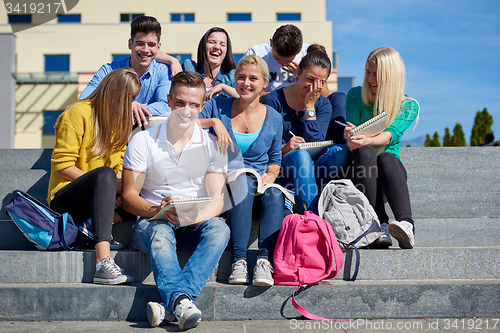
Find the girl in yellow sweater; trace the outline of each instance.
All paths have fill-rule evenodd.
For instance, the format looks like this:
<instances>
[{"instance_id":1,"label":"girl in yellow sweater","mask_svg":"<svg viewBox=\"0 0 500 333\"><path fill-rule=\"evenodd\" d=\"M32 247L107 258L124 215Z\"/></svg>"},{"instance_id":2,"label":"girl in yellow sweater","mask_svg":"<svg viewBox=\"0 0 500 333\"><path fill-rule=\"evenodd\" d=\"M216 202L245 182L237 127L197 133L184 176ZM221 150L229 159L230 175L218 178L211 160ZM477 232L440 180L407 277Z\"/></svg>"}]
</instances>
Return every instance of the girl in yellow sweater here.
<instances>
[{"instance_id":1,"label":"girl in yellow sweater","mask_svg":"<svg viewBox=\"0 0 500 333\"><path fill-rule=\"evenodd\" d=\"M107 75L92 94L85 99L77 102L60 115L55 126L56 142L51 161L51 174L47 201L52 209L61 213L67 212L76 220L86 220L91 218L96 254L96 272L93 283L106 284L118 284L132 282L132 278L124 274L121 269L110 256L110 245L112 224L120 219L115 213L115 209L121 206L120 199L116 199L121 190L121 172L124 153L133 122L132 103L140 92L140 82L136 73L129 68L122 68L114 71Z\"/></svg>"}]
</instances>

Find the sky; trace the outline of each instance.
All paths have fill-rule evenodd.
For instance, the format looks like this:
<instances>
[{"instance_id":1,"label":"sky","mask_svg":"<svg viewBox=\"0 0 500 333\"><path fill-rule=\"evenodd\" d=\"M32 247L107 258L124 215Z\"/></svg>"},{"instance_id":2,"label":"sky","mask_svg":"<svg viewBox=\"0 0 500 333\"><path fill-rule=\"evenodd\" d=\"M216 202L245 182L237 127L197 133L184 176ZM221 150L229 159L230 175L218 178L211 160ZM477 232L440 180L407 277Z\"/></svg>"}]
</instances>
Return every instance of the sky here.
<instances>
[{"instance_id":1,"label":"sky","mask_svg":"<svg viewBox=\"0 0 500 333\"><path fill-rule=\"evenodd\" d=\"M327 12L327 20L332 21L333 49L339 52L339 75L356 75L356 85L362 85L365 64L368 54L377 47L389 46L395 49L401 54L407 70L406 94L419 102L421 110L418 124L414 130L414 123L405 133L402 140L406 141L437 132L442 140L446 126L452 131L456 123L461 123L467 143L469 142L472 128L477 111L481 111L486 107L494 122L492 127L496 140L500 140L500 0L378 0L326 0Z\"/></svg>"}]
</instances>

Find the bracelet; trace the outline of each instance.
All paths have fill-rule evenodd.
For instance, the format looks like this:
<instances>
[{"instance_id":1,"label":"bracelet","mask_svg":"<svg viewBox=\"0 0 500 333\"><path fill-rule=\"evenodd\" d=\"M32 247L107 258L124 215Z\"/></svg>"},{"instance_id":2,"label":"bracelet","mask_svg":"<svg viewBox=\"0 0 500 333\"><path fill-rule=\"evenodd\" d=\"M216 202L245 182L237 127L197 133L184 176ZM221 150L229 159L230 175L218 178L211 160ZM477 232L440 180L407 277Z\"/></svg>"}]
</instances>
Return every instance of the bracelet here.
<instances>
[{"instance_id":1,"label":"bracelet","mask_svg":"<svg viewBox=\"0 0 500 333\"><path fill-rule=\"evenodd\" d=\"M277 178L277 177L276 173L270 170L268 170L267 173L272 173L275 177L276 180Z\"/></svg>"}]
</instances>

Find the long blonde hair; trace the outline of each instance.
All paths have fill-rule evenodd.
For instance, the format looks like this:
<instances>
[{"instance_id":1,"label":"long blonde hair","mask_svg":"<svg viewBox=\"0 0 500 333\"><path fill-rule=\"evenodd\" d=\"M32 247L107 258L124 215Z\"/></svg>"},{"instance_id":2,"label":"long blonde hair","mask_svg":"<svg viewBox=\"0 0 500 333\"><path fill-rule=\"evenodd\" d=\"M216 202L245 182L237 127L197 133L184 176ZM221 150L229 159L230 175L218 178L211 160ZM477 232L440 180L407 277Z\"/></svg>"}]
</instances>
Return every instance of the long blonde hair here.
<instances>
[{"instance_id":1,"label":"long blonde hair","mask_svg":"<svg viewBox=\"0 0 500 333\"><path fill-rule=\"evenodd\" d=\"M403 60L400 55L395 49L388 47L382 47L374 50L370 53L366 61L365 68L365 74L362 87L362 98L365 105L369 106L373 105L374 116L383 111L387 112L388 116L386 127L388 127L401 111L402 102L407 99L411 99L405 96L404 91L406 80L406 72ZM377 65L377 93L372 93L370 85L367 80L367 72L366 68L370 62ZM418 113L417 115L417 123L418 121Z\"/></svg>"},{"instance_id":2,"label":"long blonde hair","mask_svg":"<svg viewBox=\"0 0 500 333\"><path fill-rule=\"evenodd\" d=\"M122 68L113 71L104 77L98 86L85 100L89 101L92 107L93 139L90 147L94 155L102 157L111 153L119 151L125 147L132 129L133 119L132 108L132 104L140 92L141 86L139 78L135 71L129 68Z\"/></svg>"}]
</instances>

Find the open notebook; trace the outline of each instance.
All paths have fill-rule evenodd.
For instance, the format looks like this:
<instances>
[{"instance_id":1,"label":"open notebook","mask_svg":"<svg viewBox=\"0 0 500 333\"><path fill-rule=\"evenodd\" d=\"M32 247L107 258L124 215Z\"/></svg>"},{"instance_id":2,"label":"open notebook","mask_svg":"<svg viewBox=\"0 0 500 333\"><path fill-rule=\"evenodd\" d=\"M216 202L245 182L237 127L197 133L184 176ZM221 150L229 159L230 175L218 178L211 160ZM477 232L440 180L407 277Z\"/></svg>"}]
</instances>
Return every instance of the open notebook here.
<instances>
[{"instance_id":1,"label":"open notebook","mask_svg":"<svg viewBox=\"0 0 500 333\"><path fill-rule=\"evenodd\" d=\"M308 151L311 156L313 160L316 160L320 155L324 148L327 147L334 145L334 144L333 140L329 140L325 141L311 142L301 143L297 144L293 149L283 155L284 156L287 154L296 150L304 150Z\"/></svg>"},{"instance_id":2,"label":"open notebook","mask_svg":"<svg viewBox=\"0 0 500 333\"><path fill-rule=\"evenodd\" d=\"M369 137L374 136L380 133L385 129L388 114L385 111L358 126L351 131L351 136L358 134L362 134Z\"/></svg>"}]
</instances>

